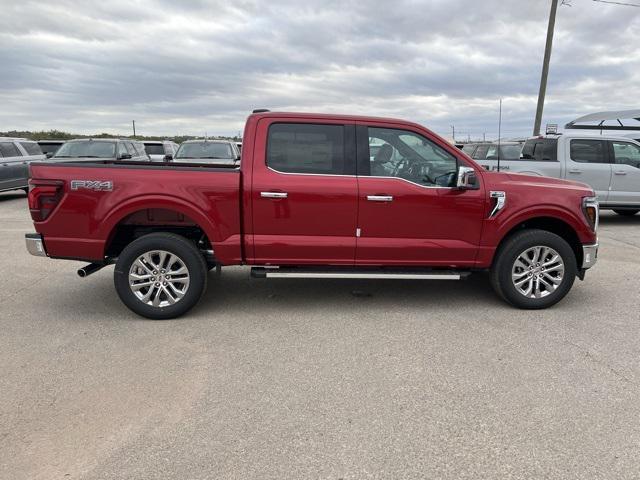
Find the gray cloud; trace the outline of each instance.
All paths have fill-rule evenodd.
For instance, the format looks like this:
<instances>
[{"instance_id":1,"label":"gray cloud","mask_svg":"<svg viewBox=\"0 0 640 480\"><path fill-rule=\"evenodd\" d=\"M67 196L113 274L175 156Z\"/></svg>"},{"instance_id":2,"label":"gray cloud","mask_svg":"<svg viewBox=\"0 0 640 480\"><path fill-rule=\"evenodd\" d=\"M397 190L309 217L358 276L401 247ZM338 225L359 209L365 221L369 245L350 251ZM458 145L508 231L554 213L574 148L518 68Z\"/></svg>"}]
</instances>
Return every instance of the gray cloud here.
<instances>
[{"instance_id":1,"label":"gray cloud","mask_svg":"<svg viewBox=\"0 0 640 480\"><path fill-rule=\"evenodd\" d=\"M139 2L113 0L108 2L59 0L55 2L23 1L4 5L0 23L0 130L57 128L78 132L128 132L130 121L135 118L141 134L233 134L240 130L249 111L257 107L292 110L355 113L401 117L420 122L445 135L454 124L459 134L496 136L498 98L504 98L503 129L507 135L527 135L533 122L549 6L547 1L314 1L205 1L177 2L166 0ZM640 96L640 50L636 42L640 31L640 9L602 4L586 0L572 0L572 6L559 9L544 122L564 124L576 116L598 110L637 107Z\"/></svg>"}]
</instances>

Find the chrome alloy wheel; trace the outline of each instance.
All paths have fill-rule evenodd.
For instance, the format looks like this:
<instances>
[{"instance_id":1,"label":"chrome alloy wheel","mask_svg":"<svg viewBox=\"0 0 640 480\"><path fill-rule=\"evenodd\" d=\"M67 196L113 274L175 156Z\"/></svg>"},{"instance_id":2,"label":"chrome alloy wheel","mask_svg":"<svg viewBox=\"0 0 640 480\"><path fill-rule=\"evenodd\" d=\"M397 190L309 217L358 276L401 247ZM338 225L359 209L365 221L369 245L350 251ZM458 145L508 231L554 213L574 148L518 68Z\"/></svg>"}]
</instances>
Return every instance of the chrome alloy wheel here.
<instances>
[{"instance_id":1,"label":"chrome alloy wheel","mask_svg":"<svg viewBox=\"0 0 640 480\"><path fill-rule=\"evenodd\" d=\"M511 278L514 286L519 293L528 298L542 298L547 296L554 292L561 284L564 278L565 268L563 260L556 250L552 248L544 246L536 246L528 249L521 253L516 259L513 265Z\"/></svg>"},{"instance_id":2,"label":"chrome alloy wheel","mask_svg":"<svg viewBox=\"0 0 640 480\"><path fill-rule=\"evenodd\" d=\"M190 278L189 270L182 259L176 255L162 250L153 250L140 255L133 263L130 269L128 277L130 287L135 296L145 304L155 307L165 307L175 304L183 298L189 288Z\"/></svg>"}]
</instances>

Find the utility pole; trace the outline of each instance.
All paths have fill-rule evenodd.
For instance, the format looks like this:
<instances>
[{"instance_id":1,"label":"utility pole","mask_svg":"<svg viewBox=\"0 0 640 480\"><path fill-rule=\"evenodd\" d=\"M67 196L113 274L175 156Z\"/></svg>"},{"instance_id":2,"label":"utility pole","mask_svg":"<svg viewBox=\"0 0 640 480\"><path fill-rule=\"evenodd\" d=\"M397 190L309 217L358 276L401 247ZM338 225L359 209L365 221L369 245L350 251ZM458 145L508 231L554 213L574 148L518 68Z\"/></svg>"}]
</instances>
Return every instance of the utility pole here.
<instances>
[{"instance_id":1,"label":"utility pole","mask_svg":"<svg viewBox=\"0 0 640 480\"><path fill-rule=\"evenodd\" d=\"M137 136L136 135L135 124L135 120L132 120L133 130L133 137Z\"/></svg>"},{"instance_id":2,"label":"utility pole","mask_svg":"<svg viewBox=\"0 0 640 480\"><path fill-rule=\"evenodd\" d=\"M536 136L540 135L540 130L545 99L548 73L552 47L555 23L557 9L558 7L558 0L552 0L551 9L549 19L544 57L538 99L533 135Z\"/></svg>"},{"instance_id":3,"label":"utility pole","mask_svg":"<svg viewBox=\"0 0 640 480\"><path fill-rule=\"evenodd\" d=\"M455 126L453 125L451 125L452 131L452 137L454 144L455 142Z\"/></svg>"}]
</instances>

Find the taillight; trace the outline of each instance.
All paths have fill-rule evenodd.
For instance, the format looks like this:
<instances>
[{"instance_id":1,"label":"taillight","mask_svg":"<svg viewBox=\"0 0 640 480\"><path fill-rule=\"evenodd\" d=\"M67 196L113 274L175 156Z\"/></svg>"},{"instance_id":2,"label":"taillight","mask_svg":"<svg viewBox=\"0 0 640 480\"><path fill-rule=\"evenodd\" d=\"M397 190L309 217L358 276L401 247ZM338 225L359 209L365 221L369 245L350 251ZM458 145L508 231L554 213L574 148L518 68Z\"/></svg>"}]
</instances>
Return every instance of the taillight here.
<instances>
[{"instance_id":1,"label":"taillight","mask_svg":"<svg viewBox=\"0 0 640 480\"><path fill-rule=\"evenodd\" d=\"M45 220L55 208L60 201L63 195L63 181L59 180L47 180L29 179L29 186L28 203L32 219L36 222L40 222Z\"/></svg>"}]
</instances>

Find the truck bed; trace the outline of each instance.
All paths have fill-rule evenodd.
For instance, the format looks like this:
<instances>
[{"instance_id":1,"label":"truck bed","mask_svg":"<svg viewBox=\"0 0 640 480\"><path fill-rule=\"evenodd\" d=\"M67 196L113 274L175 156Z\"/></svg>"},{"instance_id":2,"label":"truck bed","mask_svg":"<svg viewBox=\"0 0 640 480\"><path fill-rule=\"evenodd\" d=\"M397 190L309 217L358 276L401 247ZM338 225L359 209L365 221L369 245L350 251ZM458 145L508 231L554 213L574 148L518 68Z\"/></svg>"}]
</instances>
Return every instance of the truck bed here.
<instances>
[{"instance_id":1,"label":"truck bed","mask_svg":"<svg viewBox=\"0 0 640 480\"><path fill-rule=\"evenodd\" d=\"M183 228L196 227L202 230L219 257L229 263L241 260L240 191L241 174L237 168L197 164L161 165L145 162L121 161L77 162L45 163L31 164L31 186L56 182L59 186L59 200L45 221L35 221L36 231L42 235L47 252L51 257L103 261L111 243L118 234L118 228L162 224Z\"/></svg>"}]
</instances>

